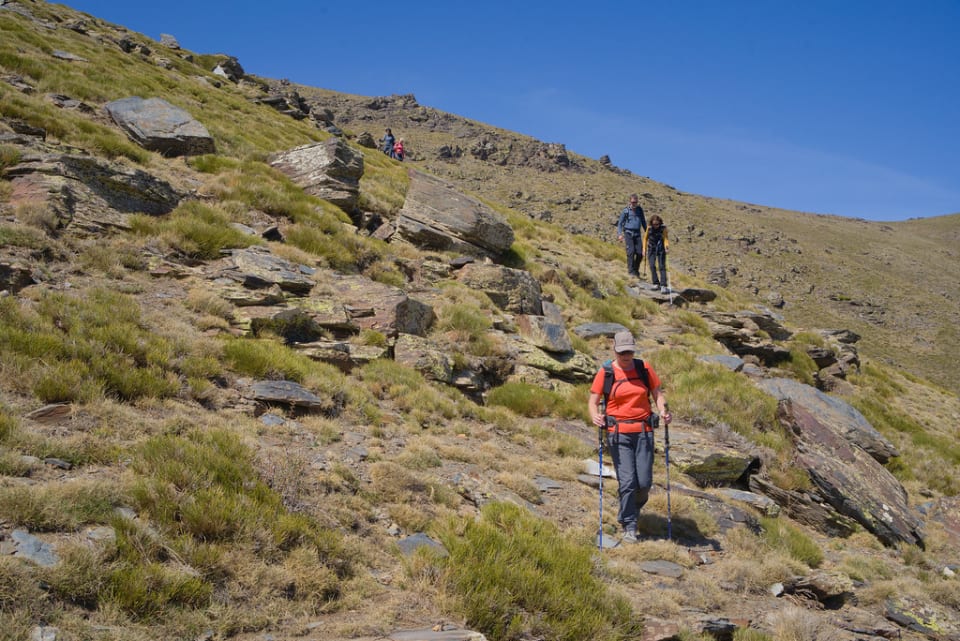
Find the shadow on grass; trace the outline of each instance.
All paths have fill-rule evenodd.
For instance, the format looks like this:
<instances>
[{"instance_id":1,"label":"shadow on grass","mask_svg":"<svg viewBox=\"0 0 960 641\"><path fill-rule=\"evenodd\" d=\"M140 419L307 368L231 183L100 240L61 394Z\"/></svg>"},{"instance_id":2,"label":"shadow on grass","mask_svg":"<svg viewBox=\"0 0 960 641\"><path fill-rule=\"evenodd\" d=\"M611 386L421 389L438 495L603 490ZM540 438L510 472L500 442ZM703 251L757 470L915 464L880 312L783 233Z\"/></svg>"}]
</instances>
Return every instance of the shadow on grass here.
<instances>
[{"instance_id":1,"label":"shadow on grass","mask_svg":"<svg viewBox=\"0 0 960 641\"><path fill-rule=\"evenodd\" d=\"M668 520L666 515L646 512L642 512L638 519L637 527L638 533L645 540L665 540L669 538L677 544L689 547L706 548L719 551L721 546L719 541L702 533L694 520L686 517L671 517L669 524L670 535L668 538Z\"/></svg>"}]
</instances>

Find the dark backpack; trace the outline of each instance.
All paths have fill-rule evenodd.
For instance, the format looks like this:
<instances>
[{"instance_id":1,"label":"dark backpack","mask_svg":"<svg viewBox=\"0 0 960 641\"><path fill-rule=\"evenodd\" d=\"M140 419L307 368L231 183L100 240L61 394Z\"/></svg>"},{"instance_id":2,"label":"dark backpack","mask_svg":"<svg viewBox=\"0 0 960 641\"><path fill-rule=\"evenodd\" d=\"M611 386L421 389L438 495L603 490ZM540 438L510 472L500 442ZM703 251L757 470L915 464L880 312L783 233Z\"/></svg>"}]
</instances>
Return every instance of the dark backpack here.
<instances>
[{"instance_id":1,"label":"dark backpack","mask_svg":"<svg viewBox=\"0 0 960 641\"><path fill-rule=\"evenodd\" d=\"M612 390L615 379L612 360L608 360L603 365L604 374L603 395L603 409L605 417L607 403ZM640 379L646 388L649 396L650 390L649 374L642 359L633 359L635 369L638 373ZM659 418L657 414L651 413L649 420L651 428L656 428L659 424ZM619 424L611 417L607 417L608 425L614 424L617 425L617 432L619 435ZM622 379L625 381L630 379Z\"/></svg>"}]
</instances>

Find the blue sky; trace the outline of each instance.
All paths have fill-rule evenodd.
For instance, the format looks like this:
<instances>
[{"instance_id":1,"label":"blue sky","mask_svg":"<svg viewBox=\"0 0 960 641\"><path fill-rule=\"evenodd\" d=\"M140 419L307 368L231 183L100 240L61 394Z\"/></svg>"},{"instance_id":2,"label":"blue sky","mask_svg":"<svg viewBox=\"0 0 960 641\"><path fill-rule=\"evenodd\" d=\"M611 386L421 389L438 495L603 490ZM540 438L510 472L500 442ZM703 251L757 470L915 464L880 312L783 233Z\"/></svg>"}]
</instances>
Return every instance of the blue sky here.
<instances>
[{"instance_id":1,"label":"blue sky","mask_svg":"<svg viewBox=\"0 0 960 641\"><path fill-rule=\"evenodd\" d=\"M552 2L487 0L480 2L285 1L242 3L220 0L145 2L126 0L74 0L67 5L158 39L163 32L175 36L184 48L200 53L225 53L235 56L249 73L360 95L414 94L421 104L565 146L592 159L608 154L614 164L688 192L802 211L887 220L960 213L960 0L711 0Z\"/></svg>"}]
</instances>

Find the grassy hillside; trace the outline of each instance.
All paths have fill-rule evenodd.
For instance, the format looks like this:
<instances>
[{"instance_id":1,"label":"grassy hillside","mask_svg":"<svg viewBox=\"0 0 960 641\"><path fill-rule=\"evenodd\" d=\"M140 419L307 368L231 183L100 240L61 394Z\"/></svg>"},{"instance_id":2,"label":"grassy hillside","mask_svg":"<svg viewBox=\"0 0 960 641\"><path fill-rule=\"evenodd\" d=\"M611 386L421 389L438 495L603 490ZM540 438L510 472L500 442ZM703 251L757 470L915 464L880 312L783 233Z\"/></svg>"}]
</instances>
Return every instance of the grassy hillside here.
<instances>
[{"instance_id":1,"label":"grassy hillside","mask_svg":"<svg viewBox=\"0 0 960 641\"><path fill-rule=\"evenodd\" d=\"M684 193L662 183L580 156L557 141L549 144L419 105L412 96L394 96L378 100L306 87L298 87L309 104L332 111L338 124L352 133L368 132L378 138L386 126L405 138L416 162L472 191L509 206L534 220L552 221L572 233L585 234L615 242L613 224L631 192L639 193L647 215L658 212L664 219L672 236L672 268L706 281L713 270L725 267L730 289L747 294L762 304L781 298L786 302L780 313L799 326L849 328L865 337L860 346L865 353L898 367L920 374L957 393L960 381L952 364L960 355L955 328L960 325L960 261L957 254L960 214L893 223L811 214Z\"/></svg>"},{"instance_id":2,"label":"grassy hillside","mask_svg":"<svg viewBox=\"0 0 960 641\"><path fill-rule=\"evenodd\" d=\"M653 617L674 623L678 638L707 640L703 620L749 620L732 637L738 640L852 638L810 593L773 598L770 585L823 573L857 593L843 616L868 616L878 626L892 607L912 614L934 633L957 634L956 537L948 520L929 519L925 549L904 545L885 548L863 530L839 539L736 502L760 527L722 528L723 519L681 488L695 484L673 465L671 497L660 451L643 531L659 539L596 554L597 491L578 480L597 437L585 422L586 384L504 381L480 402L393 359L379 358L346 372L295 350L268 329L250 332L249 311L229 302L214 288L227 251L254 245L323 274L360 276L428 296L438 318L424 339L448 351L455 363L512 361L505 329L513 323L486 295L444 276L426 285L410 280L417 267L445 264L455 256L356 234L346 213L302 190L263 162L270 153L328 138L327 131L254 102L273 81L228 82L210 73L218 57L166 48L146 37L57 5L21 0L0 5L0 270L29 274L33 283L0 299L0 641L21 641L54 632L58 639L378 639L396 630L453 624L481 631L489 639L634 639ZM300 87L308 102L330 111L366 164L359 200L365 210L392 219L403 204L411 166L450 180L489 203L515 230L510 265L531 272L571 328L583 322L618 322L638 332L645 357L668 382L678 454L728 449L762 459L765 473L789 490L808 486L788 435L774 418L775 401L739 375L697 359L722 352L699 313L764 306L773 292L787 300L783 313L795 328L850 328L862 334L863 365L845 385L845 398L903 453L886 465L908 491L911 506L953 505L960 486L960 404L950 358L956 356L957 216L887 225L770 209L687 194L562 149L396 98L383 101ZM138 170L168 182L186 197L169 215L128 214L121 224L92 231L66 221L49 205L58 193L27 194L11 176L26 158L51 174L62 155L90 158L116 171ZM725 267L729 281L712 304L676 309L630 293L610 223L632 190L643 194L648 212L662 212L676 239L671 257L675 286L707 285L715 268ZM130 95L164 97L204 122L218 153L188 159L163 157L132 144L104 114L105 102ZM244 390L257 379L294 381L324 401L314 412L256 405ZM387 124L412 144L410 162L400 164L352 141L365 130L377 136ZM810 381L814 367L802 349L818 337L804 331L782 345L792 356L774 374ZM55 549L59 563L40 566L10 554L22 532ZM571 338L578 356L607 358L607 340ZM424 532L445 549L403 553L399 541ZM608 484L603 512L606 534L616 535L614 483ZM684 573L679 580L649 573L643 563L670 560ZM384 334L363 330L348 339L354 346L388 347ZM51 93L82 100L91 110L54 107ZM282 228L284 242L242 232L241 228ZM662 538L669 503L677 540ZM926 632L901 627L903 639L932 638ZM701 491L727 506L718 489Z\"/></svg>"}]
</instances>

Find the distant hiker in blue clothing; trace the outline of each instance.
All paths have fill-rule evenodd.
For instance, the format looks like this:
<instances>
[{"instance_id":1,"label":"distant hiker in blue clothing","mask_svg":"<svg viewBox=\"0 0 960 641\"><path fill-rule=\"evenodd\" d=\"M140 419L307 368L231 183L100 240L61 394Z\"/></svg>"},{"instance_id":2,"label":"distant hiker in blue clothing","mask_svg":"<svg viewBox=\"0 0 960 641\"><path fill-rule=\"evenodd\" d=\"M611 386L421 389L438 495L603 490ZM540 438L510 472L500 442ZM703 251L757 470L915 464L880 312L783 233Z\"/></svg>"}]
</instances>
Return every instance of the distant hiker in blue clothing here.
<instances>
[{"instance_id":1,"label":"distant hiker in blue clothing","mask_svg":"<svg viewBox=\"0 0 960 641\"><path fill-rule=\"evenodd\" d=\"M644 212L639 204L638 195L634 193L629 196L629 205L621 211L617 225L618 240L625 242L628 272L629 276L639 277L639 268L644 255L643 236L647 228Z\"/></svg>"},{"instance_id":2,"label":"distant hiker in blue clothing","mask_svg":"<svg viewBox=\"0 0 960 641\"><path fill-rule=\"evenodd\" d=\"M381 141L382 145L381 150L382 148L383 153L393 158L394 151L395 137L394 137L390 128L387 128L384 136Z\"/></svg>"}]
</instances>

